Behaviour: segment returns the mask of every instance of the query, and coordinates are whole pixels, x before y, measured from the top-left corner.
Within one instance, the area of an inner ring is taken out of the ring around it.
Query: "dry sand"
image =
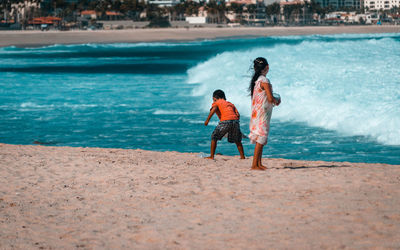
[[[334,162],[314,162],[277,159],[264,159],[264,163],[271,168],[266,171],[249,171],[251,159],[241,160],[235,157],[217,155],[215,161],[201,158],[196,153],[156,152],[138,150],[29,146],[0,144],[0,249],[72,249],[76,248],[91,249],[320,249],[367,249],[400,249],[400,165],[340,163]]]
[[[50,31],[46,32],[36,31],[0,31],[0,47],[9,46],[35,46],[57,44],[71,44],[94,43],[129,43],[140,42],[163,41],[178,41],[221,38],[240,37],[252,37],[275,36],[322,34],[361,33],[400,33],[400,26],[306,26],[304,27],[258,27],[234,28],[205,28],[175,29],[171,28],[165,29],[141,29],[119,30],[81,31]]]

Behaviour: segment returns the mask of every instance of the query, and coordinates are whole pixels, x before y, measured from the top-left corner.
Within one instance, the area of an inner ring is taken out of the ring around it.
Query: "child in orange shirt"
[[[240,159],[245,159],[243,148],[241,141],[242,139],[242,135],[239,122],[240,116],[239,112],[233,104],[227,101],[224,92],[221,90],[216,90],[213,94],[213,103],[208,116],[204,124],[207,126],[212,116],[216,113],[219,117],[220,121],[213,132],[211,138],[211,156],[206,158],[210,159],[214,159],[215,152],[217,145],[217,141],[222,139],[228,133],[228,142],[235,143],[237,147],[240,154]]]

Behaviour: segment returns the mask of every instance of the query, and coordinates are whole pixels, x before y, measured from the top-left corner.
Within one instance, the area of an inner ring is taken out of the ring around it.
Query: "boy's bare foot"
[[[214,157],[208,156],[210,157],[204,157],[204,159],[210,159],[214,160]]]
[[[247,159],[243,156],[241,156],[240,159]]]
[[[259,170],[264,171],[266,168],[265,169],[263,168],[258,167],[260,166],[255,166],[250,169],[252,170]]]
[[[268,169],[267,168],[266,166],[260,165],[259,167],[264,170]]]

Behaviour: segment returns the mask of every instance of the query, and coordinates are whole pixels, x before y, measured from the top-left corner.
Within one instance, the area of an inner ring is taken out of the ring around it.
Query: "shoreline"
[[[304,35],[352,34],[379,33],[400,33],[400,26],[313,26],[291,27],[250,27],[228,28],[192,28],[188,29],[182,28],[146,29],[109,30],[87,31],[9,31],[0,31],[0,47],[16,46],[17,47],[34,47],[58,44],[114,43],[164,42],[192,41],[210,39],[228,39],[254,37],[283,36]]]
[[[199,156],[205,152],[183,152],[171,150],[166,151],[148,150],[150,149],[132,148],[99,147],[81,146],[73,146],[57,145],[50,143],[43,143],[39,142],[31,144],[20,144],[4,143],[0,142],[0,150],[2,146],[29,147],[57,148],[64,149],[77,149],[110,150],[116,150],[139,151],[159,153],[163,154],[164,153],[189,154],[201,159],[207,160],[202,156]],[[305,164],[310,165],[323,163],[327,164],[332,163],[337,165],[339,164],[362,165],[390,166],[400,166],[400,164],[380,162],[366,162],[358,161],[356,162],[344,160],[342,161],[317,160],[311,160],[284,158],[261,158],[264,160],[279,160],[287,162],[291,162],[291,164]],[[238,154],[233,155],[219,154],[214,157],[222,157],[234,158],[239,156]],[[246,159],[252,158],[252,154],[246,155]],[[209,155],[208,153],[204,153],[207,155]]]
[[[398,237],[400,230],[400,192],[399,186],[400,165],[288,160],[284,159],[263,159],[263,163],[270,168],[265,171],[250,171],[251,157],[241,161],[238,157],[218,155],[215,160],[206,160],[193,153],[161,152],[126,149],[41,146],[37,145],[13,145],[0,143],[0,233],[0,246],[7,248],[36,248],[51,249],[55,248],[116,249],[124,248],[149,249],[289,249],[296,248],[307,249],[346,248],[355,249],[378,248],[398,248],[400,244]]]

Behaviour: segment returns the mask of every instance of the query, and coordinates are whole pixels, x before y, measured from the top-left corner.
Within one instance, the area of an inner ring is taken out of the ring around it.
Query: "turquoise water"
[[[269,143],[264,150],[264,157],[273,157],[294,159],[385,163],[400,164],[400,34],[301,36],[166,43],[57,45],[37,48],[0,48],[0,142],[14,144],[32,144],[39,142],[47,145],[134,148],[163,151],[196,152],[209,152],[210,136],[218,120],[215,116],[207,128],[203,124],[211,104],[211,93],[218,88],[225,91],[228,100],[235,104],[242,116],[241,125],[243,132],[248,133],[250,98],[246,90],[251,76],[250,64],[255,57],[263,56],[268,59],[270,66],[269,78],[276,92],[282,96],[282,104],[273,111]],[[236,146],[225,141],[218,144],[217,152],[228,155],[237,155]],[[254,146],[244,139],[245,154],[251,155]]]

